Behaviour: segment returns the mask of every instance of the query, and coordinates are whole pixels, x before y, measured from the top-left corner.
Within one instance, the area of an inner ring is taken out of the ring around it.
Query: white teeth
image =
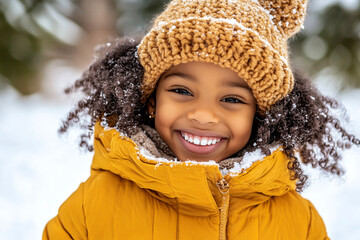
[[[222,139],[218,138],[213,138],[203,137],[195,136],[185,133],[181,132],[182,137],[187,141],[196,145],[206,146],[209,145],[213,145],[217,143]]]

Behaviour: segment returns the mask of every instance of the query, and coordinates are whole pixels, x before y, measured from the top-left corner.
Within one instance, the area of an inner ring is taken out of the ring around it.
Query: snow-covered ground
[[[0,210],[0,239],[40,239],[45,222],[57,214],[57,209],[70,193],[76,189],[79,183],[83,181],[88,177],[91,160],[91,155],[82,153],[76,148],[74,137],[70,136],[59,138],[57,131],[60,121],[71,106],[67,104],[60,104],[55,101],[50,101],[39,96],[21,97],[12,89],[0,93]]]
[[[60,123],[72,105],[68,102],[62,103],[37,95],[26,97],[22,97],[10,87],[4,91],[0,92],[0,214],[0,239],[8,240],[13,239],[41,239],[41,235],[46,222],[56,215],[60,205],[89,175],[92,155],[79,150],[76,145],[75,132],[61,138],[56,134]],[[347,171],[347,175],[341,179],[334,179],[324,176],[314,175],[311,180],[312,185],[302,194],[314,203],[326,223],[329,234],[332,239],[357,239],[360,235],[360,175],[358,171],[360,167],[360,149],[353,149],[346,152],[343,164]],[[353,90],[344,93],[341,97],[350,114],[350,129],[360,134],[360,96],[360,90]]]

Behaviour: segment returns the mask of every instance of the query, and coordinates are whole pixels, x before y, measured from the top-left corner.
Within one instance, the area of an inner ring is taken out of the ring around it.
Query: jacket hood
[[[202,163],[190,161],[182,162],[151,156],[144,146],[140,146],[131,138],[125,136],[114,129],[104,129],[100,124],[96,122],[94,138],[94,156],[91,170],[92,176],[103,171],[109,171],[125,179],[133,182],[139,187],[144,189],[154,197],[169,204],[183,214],[202,217],[218,213],[218,206],[221,201],[221,194],[217,187],[218,181],[225,179],[229,186],[230,200],[238,197],[237,201],[242,201],[243,208],[263,203],[273,196],[280,196],[295,188],[295,181],[290,180],[289,170],[287,168],[288,161],[286,156],[280,148],[275,151],[270,155],[256,161],[248,168],[236,172],[232,171],[223,177],[219,169],[219,165],[214,162],[208,162]]]

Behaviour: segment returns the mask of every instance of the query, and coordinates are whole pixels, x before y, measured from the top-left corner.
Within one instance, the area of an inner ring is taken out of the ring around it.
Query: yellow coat
[[[159,240],[184,239],[208,240],[227,239],[299,240],[310,239],[317,240],[328,239],[324,223],[313,205],[296,192],[294,182],[289,180],[286,156],[280,149],[262,160],[254,163],[251,167],[240,173],[222,176],[217,165],[206,164],[163,162],[147,159],[141,155],[135,143],[114,130],[106,131],[97,124],[95,130],[95,151],[90,178],[77,189],[60,207],[58,215],[47,224],[42,237],[49,240],[85,239],[99,240],[104,239],[145,240],[155,239]]]

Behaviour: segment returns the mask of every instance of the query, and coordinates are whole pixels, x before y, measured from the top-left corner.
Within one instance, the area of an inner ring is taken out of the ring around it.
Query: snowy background
[[[6,87],[0,94],[0,136],[0,239],[40,239],[45,223],[56,215],[59,207],[63,202],[78,186],[81,182],[86,180],[89,175],[92,155],[78,149],[76,141],[77,131],[71,131],[69,135],[59,137],[57,132],[60,122],[72,106],[74,100],[59,101],[59,98],[53,99],[39,95],[23,97],[10,87]],[[358,172],[360,168],[360,149],[352,149],[345,153],[343,164],[348,173],[342,178],[337,178],[325,176],[316,171],[312,171],[311,186],[302,194],[314,203],[326,223],[329,235],[333,239],[357,239],[360,235],[360,176]],[[353,132],[360,133],[360,112],[358,106],[360,106],[360,89],[343,92],[339,96],[349,111],[350,121],[346,126]],[[335,89],[323,86],[329,86],[324,78],[319,87],[333,95],[337,94]],[[68,77],[62,69],[53,75],[59,78]],[[77,75],[75,69],[71,74]]]

